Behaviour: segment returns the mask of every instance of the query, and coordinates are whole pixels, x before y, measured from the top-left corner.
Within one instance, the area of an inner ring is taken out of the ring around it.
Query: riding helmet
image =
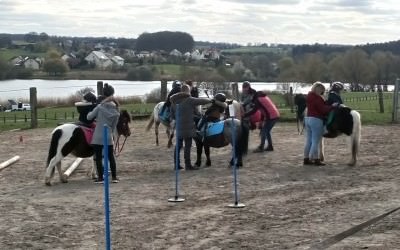
[[[216,100],[221,101],[219,102],[224,102],[226,101],[226,97],[224,93],[217,93],[214,98]]]
[[[105,83],[103,88],[103,92],[104,96],[108,97],[114,95],[114,88],[110,85],[106,83]]]
[[[87,93],[83,96],[83,98],[84,100],[91,103],[96,103],[96,97],[94,93],[90,92],[89,92]]]
[[[182,87],[181,86],[181,82],[178,80],[174,80],[172,84],[172,88]]]
[[[331,87],[331,90],[336,91],[340,91],[344,89],[344,85],[340,82],[334,82]]]

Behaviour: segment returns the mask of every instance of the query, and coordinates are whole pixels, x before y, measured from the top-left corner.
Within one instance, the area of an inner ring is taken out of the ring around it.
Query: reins
[[[125,138],[122,144],[123,145],[120,145],[119,140],[121,136],[119,135],[116,141],[114,151],[115,156],[118,157],[121,153],[125,144],[126,140],[127,140],[127,136],[125,136]]]

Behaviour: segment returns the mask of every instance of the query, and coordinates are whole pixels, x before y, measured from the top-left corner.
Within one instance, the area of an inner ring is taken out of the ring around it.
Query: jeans
[[[304,151],[304,158],[308,158],[313,160],[315,159],[319,159],[319,148],[323,133],[324,129],[323,120],[315,117],[305,117],[306,141]]]
[[[268,143],[268,147],[272,147],[272,142],[271,131],[278,119],[271,119],[273,120],[268,120],[264,121],[264,123],[260,133],[261,137],[261,139],[260,148],[264,148],[265,142],[266,139]]]
[[[94,153],[96,164],[97,169],[98,179],[103,180],[103,145],[99,145],[93,144]],[[116,179],[116,163],[114,155],[113,146],[114,145],[109,145],[108,148],[108,158],[109,160],[112,177],[114,179]]]
[[[179,155],[182,147],[183,147],[183,143],[185,144],[184,151],[184,155],[185,167],[191,167],[191,154],[192,138],[190,137],[186,138],[177,138],[176,148],[177,146]],[[174,156],[174,162],[176,165],[176,153],[177,151],[175,147]],[[178,154],[178,163],[180,166],[180,158]]]

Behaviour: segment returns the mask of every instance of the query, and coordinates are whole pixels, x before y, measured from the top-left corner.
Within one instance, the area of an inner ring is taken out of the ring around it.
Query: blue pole
[[[105,220],[105,234],[106,246],[106,250],[111,250],[111,244],[110,223],[110,218],[109,197],[109,188],[108,167],[108,129],[107,125],[104,125],[103,134],[103,163],[104,167],[103,171],[104,189],[104,198]]]
[[[179,184],[178,186],[179,180],[179,165],[180,161],[179,144],[179,121],[179,112],[180,108],[178,103],[176,106],[175,122],[176,134],[176,139],[175,158],[175,177],[176,181],[175,186],[176,191],[175,194],[175,199],[178,199],[179,195],[179,190],[178,192]]]
[[[235,203],[235,205],[238,205],[238,199],[237,180],[237,169],[236,164],[237,166],[236,145],[236,136],[235,121],[233,116],[231,117],[232,125],[232,145],[233,149],[232,153],[233,161],[233,166],[234,184]]]

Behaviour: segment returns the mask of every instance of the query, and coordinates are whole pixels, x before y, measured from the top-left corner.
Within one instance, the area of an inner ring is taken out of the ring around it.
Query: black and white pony
[[[175,123],[170,123],[162,120],[159,114],[165,102],[158,102],[160,103],[156,104],[150,117],[149,123],[146,127],[146,131],[149,131],[153,125],[154,123],[155,127],[156,143],[157,147],[159,144],[159,128],[160,124],[163,124],[166,128],[166,133],[168,137],[168,147],[172,147],[172,139],[174,136],[174,130],[173,125]]]
[[[329,133],[329,137],[324,137],[326,138],[335,138],[343,134],[349,136],[350,140],[351,159],[348,165],[353,167],[357,162],[357,158],[359,151],[361,135],[361,117],[360,113],[347,107],[341,105],[334,109],[334,114],[332,122],[328,124]],[[320,142],[320,159],[323,160],[325,159],[324,150],[324,138]]]
[[[67,178],[63,174],[61,168],[61,160],[71,153],[76,157],[85,158],[93,156],[93,147],[88,143],[84,130],[88,128],[72,123],[67,123],[57,127],[53,130],[51,140],[47,161],[47,166],[45,176],[45,184],[49,186],[51,185],[51,180],[55,172],[55,168],[56,166],[60,177],[60,181],[64,183],[68,182]],[[131,118],[129,114],[126,110],[121,110],[117,126],[117,137],[122,136],[126,137],[130,136],[131,132],[128,124],[131,122]],[[94,166],[93,164],[92,171],[92,179],[95,174]]]
[[[242,122],[240,119],[243,111],[241,105],[237,101],[233,101],[232,105],[233,105],[235,112],[235,118],[226,118],[226,119],[216,123],[208,123],[206,126],[206,131],[201,131],[201,133],[205,133],[194,138],[196,144],[197,152],[197,156],[195,164],[197,167],[201,167],[201,159],[203,146],[206,157],[206,166],[211,166],[210,151],[210,147],[219,148],[224,147],[230,144],[235,146],[234,150],[236,159],[231,158],[230,166],[243,167],[243,156],[247,154],[248,149],[249,131],[248,125]],[[220,131],[219,135],[208,135],[207,129],[211,130],[213,126],[218,126]],[[232,129],[236,129],[234,134]],[[225,117],[229,117],[228,113]]]

